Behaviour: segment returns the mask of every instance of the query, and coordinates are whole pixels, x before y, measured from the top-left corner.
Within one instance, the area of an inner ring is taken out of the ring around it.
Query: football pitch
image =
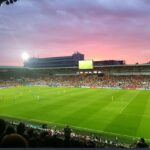
[[[82,131],[86,131],[96,133],[104,134],[113,136],[130,137],[143,137],[150,140],[150,91],[124,90],[100,89],[94,89],[72,88],[61,88],[39,87],[16,87],[18,88],[0,89],[0,117],[6,117],[13,118],[22,120],[27,121],[39,122],[61,126],[69,125],[73,128]]]

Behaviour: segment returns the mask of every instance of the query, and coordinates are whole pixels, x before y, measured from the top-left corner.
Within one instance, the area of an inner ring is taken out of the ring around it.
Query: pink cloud
[[[52,56],[71,55],[73,52],[78,50],[85,54],[87,59],[103,60],[112,59],[122,59],[127,61],[127,63],[133,63],[138,62],[143,63],[150,60],[150,42],[149,44],[150,34],[149,26],[150,20],[149,18],[150,14],[150,3],[146,0],[143,1],[137,0],[121,2],[120,0],[97,0],[93,1],[85,0],[66,0],[62,1],[58,0],[51,1],[45,0],[39,1],[27,0],[25,1],[20,1],[12,6],[7,6],[0,8],[0,17],[1,21],[0,28],[0,65],[22,65],[22,61],[20,58],[22,51],[28,51],[32,56],[47,57]]]

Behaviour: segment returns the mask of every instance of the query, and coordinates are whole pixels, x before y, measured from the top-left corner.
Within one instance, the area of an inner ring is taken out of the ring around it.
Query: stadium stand
[[[40,68],[12,67],[1,67],[0,70],[0,86],[3,87],[11,86],[24,85],[38,85],[59,86],[66,86],[83,87],[110,88],[125,88],[130,89],[128,88],[135,89],[149,89],[150,87],[150,64],[147,64],[143,65],[118,65],[102,66],[96,67],[98,66],[94,66],[94,69],[88,70],[81,70],[77,68],[79,67],[64,67]]]
[[[1,88],[14,86],[29,85],[39,85],[57,87],[78,87],[93,88],[91,87],[100,88],[114,88],[133,89],[142,89],[149,90],[150,88],[150,77],[148,76],[105,76],[99,77],[96,75],[86,75],[80,76],[82,75],[78,75],[76,76],[55,76],[47,77],[31,78],[13,79],[13,78],[5,80],[0,80],[0,86]]]
[[[30,124],[26,124],[21,122],[12,122],[1,119],[0,120],[0,147],[3,148],[32,148],[55,147],[60,148],[64,147],[83,148],[148,148],[148,145],[143,138],[142,138],[131,145],[121,144],[123,143],[118,142],[117,137],[112,140],[109,140],[99,136],[78,134],[76,133],[68,126],[61,130],[57,129],[54,127],[48,128],[46,124],[39,126],[38,124],[38,126]]]

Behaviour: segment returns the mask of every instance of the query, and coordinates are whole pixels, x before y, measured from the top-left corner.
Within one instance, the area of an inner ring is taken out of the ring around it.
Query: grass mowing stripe
[[[96,90],[91,93],[88,91],[87,90],[85,94],[85,92],[83,93],[84,92],[80,89],[82,91],[78,96],[77,94],[70,97],[70,102],[57,110],[57,112],[59,115],[59,116],[55,118],[57,122],[58,120],[61,121],[63,117],[63,121],[64,119],[64,117],[70,115],[68,114],[72,114],[73,111],[76,110],[81,107],[85,105],[87,105],[87,101],[85,102],[84,102],[86,99],[86,97],[92,98],[97,92]],[[48,112],[51,113],[51,112],[52,111]],[[60,113],[63,112],[63,114]],[[76,107],[77,106],[79,107]]]
[[[149,128],[150,122],[150,115],[147,114],[150,114],[150,91],[148,95],[148,92],[145,98],[146,99],[147,97],[148,101],[148,104],[147,102],[146,108],[142,116],[142,118],[141,122],[137,131],[137,134],[135,135],[147,138],[149,138],[150,132]]]
[[[66,115],[60,120],[58,121],[65,122],[70,122],[72,124],[77,124],[75,123],[79,124],[83,122],[85,120],[96,111],[98,111],[98,109],[101,109],[99,108],[98,107],[100,105],[107,105],[105,104],[110,102],[108,100],[106,101],[100,99],[103,99],[109,95],[113,94],[112,93],[112,91],[110,91],[105,94],[101,93],[100,95],[98,90],[97,92],[96,90],[96,94],[95,92],[94,94],[92,90],[89,94],[90,96],[87,95],[87,96],[81,99],[80,99],[78,107],[72,111],[67,115]],[[97,107],[93,107],[96,106],[97,106]]]
[[[92,129],[93,128],[99,130],[105,130],[105,128],[109,125],[112,120],[114,120],[120,111],[120,110],[123,106],[123,105],[125,102],[124,98],[126,94],[127,95],[131,96],[132,95],[128,94],[125,90],[123,94],[122,91],[118,97],[117,94],[115,100],[110,100],[110,103],[108,105],[104,106],[102,106],[102,108],[95,114],[91,117],[87,119],[87,120],[83,125],[82,123],[82,127],[87,127]],[[92,123],[89,123],[90,122]]]
[[[135,97],[134,98],[130,103],[123,111],[122,113],[118,115],[116,119],[113,120],[111,124],[107,127],[105,131],[112,131],[118,133],[126,134],[130,135],[135,136],[138,128],[140,124],[142,117],[142,113],[143,114],[148,100],[146,99],[143,100],[141,105],[141,103],[138,103],[142,100],[140,99],[146,94],[143,92],[139,91],[138,95]],[[126,115],[126,112],[130,112],[132,110],[133,115],[135,112],[135,114],[137,113],[141,114],[141,116],[136,116],[136,117],[132,115]]]
[[[74,103],[76,103],[76,101],[73,101],[69,98],[71,97],[69,93],[68,95],[63,94],[63,95],[60,99],[60,96],[58,101],[56,101],[57,95],[55,98],[52,102],[53,103],[49,102],[47,103],[48,102],[37,102],[37,107],[30,105],[26,107],[24,111],[21,110],[24,109],[20,107],[16,109],[18,110],[17,111],[15,110],[14,109],[15,113],[16,116],[21,115],[26,117],[33,118],[33,116],[38,119],[40,118],[42,120],[46,120],[50,118],[54,121],[55,119],[59,118],[59,116],[63,115],[62,112],[65,113],[65,111],[62,111],[63,107],[70,105]],[[82,90],[83,97],[84,97],[88,94],[89,94],[87,90]],[[80,95],[81,93],[82,92],[78,93],[75,93],[74,91],[73,96],[76,95]],[[42,103],[44,103],[44,105],[45,106],[41,106]],[[20,112],[20,114],[16,113],[19,112]],[[34,103],[37,101],[32,102]],[[82,98],[82,96],[79,97]],[[39,105],[40,103],[40,107]],[[60,110],[60,114],[59,112]],[[45,104],[46,103],[46,105]]]
[[[107,95],[105,94],[102,98],[101,96],[97,102],[97,98],[91,105],[87,105],[89,106],[85,108],[86,110],[86,112],[88,112],[90,110],[91,110],[90,113],[89,113],[85,113],[88,114],[87,115],[83,121],[82,121],[80,125],[85,126],[89,122],[96,122],[96,125],[94,126],[98,126],[97,127],[101,129],[101,126],[99,127],[99,123],[101,124],[100,125],[104,125],[101,123],[100,123],[101,117],[104,115],[99,113],[101,112],[112,103],[114,103],[113,99],[112,101],[112,96],[116,97],[116,100],[120,98],[121,96],[125,94],[125,91],[113,91],[109,94]],[[94,109],[96,110],[93,111],[93,109]],[[93,124],[88,124],[91,125]],[[81,113],[82,115],[82,112]]]
[[[4,104],[0,111],[1,112],[10,106],[11,107],[15,104],[18,110],[19,109],[23,109],[25,108],[21,107],[22,106],[27,106],[27,110],[26,108],[27,114],[28,114],[31,109],[31,112],[36,112],[38,106],[39,111],[41,106],[42,109],[49,107],[49,105],[52,106],[53,104],[58,105],[56,104],[60,105],[61,104],[61,100],[64,105],[64,101],[68,100],[67,97],[71,97],[69,96],[73,93],[74,95],[78,95],[77,94],[75,91],[77,90],[73,89],[72,89],[71,93],[70,91],[68,95],[66,95],[66,93],[60,91],[61,94],[59,95],[58,96],[56,91],[55,94],[55,96],[54,95],[50,95],[51,99],[49,97],[45,97],[45,99],[48,99],[48,102],[46,102],[42,100],[39,101],[39,100],[31,95],[30,94],[27,100],[28,90],[27,92],[26,90],[27,94],[25,94],[21,100],[21,106],[20,105],[20,103],[14,103],[14,101],[12,101],[8,106],[7,103],[8,104],[7,102],[5,107],[4,108]],[[47,89],[51,91],[51,88],[49,88]],[[88,91],[84,91],[82,92],[86,92]],[[39,95],[39,93],[36,94]],[[42,95],[44,94],[42,93],[41,93]],[[16,113],[16,108],[15,111]],[[55,99],[53,98],[56,97],[55,98]],[[54,100],[52,100],[52,99],[54,99]],[[17,102],[19,102],[18,100]]]

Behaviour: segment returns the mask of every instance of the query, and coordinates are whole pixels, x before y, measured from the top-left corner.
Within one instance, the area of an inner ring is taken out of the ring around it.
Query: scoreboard
[[[93,69],[93,61],[91,60],[86,60],[84,61],[79,61],[79,66],[78,64],[79,68],[79,69],[83,70],[84,69]]]

